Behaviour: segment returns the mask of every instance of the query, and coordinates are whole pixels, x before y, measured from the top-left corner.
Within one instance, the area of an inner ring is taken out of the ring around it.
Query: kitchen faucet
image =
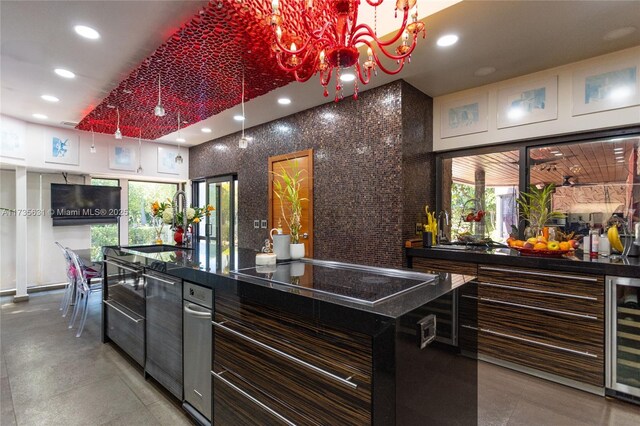
[[[175,229],[176,225],[176,219],[178,211],[177,205],[179,196],[182,195],[182,202],[181,207],[182,205],[183,221],[183,232],[187,232],[188,223],[187,212],[187,204],[186,193],[182,190],[178,190],[174,195],[172,203],[173,209],[172,228]]]
[[[439,212],[437,220],[437,230],[438,228],[437,237],[437,244],[442,244],[440,243],[445,242],[449,239],[445,236],[445,231],[444,226],[448,226],[449,224],[449,217],[448,213],[444,210],[443,210]],[[443,227],[441,223],[443,217],[444,219],[444,225]]]

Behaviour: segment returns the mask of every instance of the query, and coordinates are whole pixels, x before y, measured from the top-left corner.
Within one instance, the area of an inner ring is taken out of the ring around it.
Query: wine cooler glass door
[[[608,363],[609,367],[607,385],[611,389],[640,398],[640,306],[638,302],[640,291],[640,279],[621,277],[607,277],[607,290],[609,302],[608,333]]]

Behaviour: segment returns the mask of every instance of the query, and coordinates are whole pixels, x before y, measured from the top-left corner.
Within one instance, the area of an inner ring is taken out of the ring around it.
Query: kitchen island
[[[214,261],[198,250],[148,249],[140,247],[113,247],[105,250],[105,259],[112,269],[105,272],[104,341],[112,340],[126,351],[132,333],[117,329],[119,313],[110,310],[114,306],[134,319],[131,323],[148,332],[138,334],[137,348],[147,348],[137,360],[144,368],[151,356],[158,370],[148,373],[170,390],[179,375],[173,349],[182,336],[168,314],[151,322],[150,301],[147,294],[145,308],[134,314],[120,302],[119,287],[150,289],[141,280],[151,280],[154,284],[170,282],[158,295],[180,292],[174,289],[189,282],[213,293],[212,347],[184,348],[182,352],[211,350],[212,414],[213,424],[373,424],[378,425],[477,424],[477,362],[471,357],[462,356],[457,345],[457,294],[474,276],[441,273],[433,275],[316,261],[288,262],[271,267],[255,267],[255,251],[239,249],[228,262]],[[149,347],[150,331],[160,325],[168,352]],[[174,312],[181,307],[181,300],[166,298],[173,301],[174,309],[165,306],[165,311]],[[190,390],[185,388],[183,393],[171,392],[181,400]],[[157,359],[159,353],[169,353],[168,359]]]

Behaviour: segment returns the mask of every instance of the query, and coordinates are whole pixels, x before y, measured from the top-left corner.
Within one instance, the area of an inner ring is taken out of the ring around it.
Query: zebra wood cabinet
[[[604,387],[605,307],[603,276],[574,273],[566,273],[547,270],[414,257],[411,262],[413,267],[425,271],[452,271],[478,275],[475,281],[460,290],[459,340],[461,348],[500,360],[599,388]]]

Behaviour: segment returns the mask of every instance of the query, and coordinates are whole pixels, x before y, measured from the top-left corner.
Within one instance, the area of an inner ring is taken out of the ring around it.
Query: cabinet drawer
[[[575,316],[561,311],[552,312],[548,310],[542,311],[519,305],[520,306],[507,305],[497,300],[480,297],[478,303],[478,326],[482,329],[489,329],[515,336],[535,340],[535,341],[565,349],[568,354],[572,351],[600,359],[604,357],[604,322],[602,318],[596,319]]]
[[[412,268],[425,272],[434,272],[438,273],[440,272],[453,273],[475,276],[477,275],[477,265],[472,263],[459,262],[447,260],[432,259],[413,257],[412,260]]]
[[[478,281],[480,282],[504,285],[525,289],[552,292],[569,297],[578,298],[582,297],[591,298],[585,300],[603,300],[604,294],[604,278],[600,276],[572,273],[562,273],[553,271],[517,268],[510,268],[499,266],[478,265]]]
[[[104,300],[104,319],[107,325],[106,329],[106,333],[109,338],[128,354],[140,365],[144,367],[145,359],[145,319],[139,316],[134,312],[112,300]]]
[[[214,363],[214,371],[212,371],[213,389],[213,403],[212,424],[221,426],[236,425],[254,425],[277,426],[284,425],[291,426],[296,424],[295,419],[290,419],[277,410],[285,411],[281,405],[267,394],[256,389],[236,374]]]
[[[215,322],[232,321],[234,328],[247,336],[262,342],[274,348],[299,358],[309,359],[312,363],[328,370],[332,370],[337,365],[347,369],[352,375],[364,378],[370,377],[372,368],[371,348],[372,344],[371,337],[355,332],[346,332],[330,327],[322,326],[280,310],[274,310],[252,301],[230,298],[223,295],[216,295],[215,306]]]
[[[487,298],[519,305],[524,305],[542,309],[554,310],[593,317],[603,321],[604,319],[604,296],[584,296],[558,292],[547,289],[533,289],[520,287],[517,282],[508,285],[484,282],[477,282],[477,295],[483,298]]]
[[[295,407],[296,415],[307,417],[305,424],[311,419],[320,424],[340,424],[344,425],[371,424],[371,377],[353,371],[346,366],[335,363],[330,366],[317,363],[318,359],[308,354],[283,352],[263,342],[245,335],[238,325],[228,321],[222,324],[214,323],[214,334],[215,338],[214,353],[215,362],[250,380],[251,384],[257,388],[266,392],[287,406]]]
[[[601,387],[604,386],[604,361],[602,357],[596,358],[572,353],[542,344],[532,339],[524,339],[510,334],[488,329],[479,329],[478,334],[478,343],[481,348],[480,353],[538,370],[577,381]]]

